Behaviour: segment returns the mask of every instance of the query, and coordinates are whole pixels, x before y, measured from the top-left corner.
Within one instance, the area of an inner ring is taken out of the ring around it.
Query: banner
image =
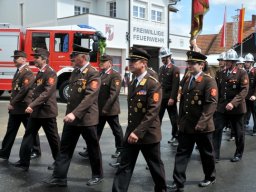
[[[195,40],[201,31],[203,26],[203,18],[204,14],[208,11],[209,7],[209,0],[192,0],[192,11],[191,28],[191,40]]]
[[[240,9],[239,20],[238,36],[238,43],[242,43],[243,39],[244,24],[244,18],[245,12],[245,8],[241,8],[243,9]]]

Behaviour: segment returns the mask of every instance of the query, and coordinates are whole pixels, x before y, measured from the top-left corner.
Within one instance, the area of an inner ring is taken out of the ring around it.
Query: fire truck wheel
[[[2,90],[0,90],[0,96],[5,92]]]
[[[69,85],[68,87],[68,81],[65,81],[60,85],[59,90],[59,96],[61,101],[63,102],[67,102],[68,94]]]

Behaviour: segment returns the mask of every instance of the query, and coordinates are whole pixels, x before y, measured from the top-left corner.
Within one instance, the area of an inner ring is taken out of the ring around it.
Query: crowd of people
[[[70,59],[74,68],[69,80],[69,93],[61,138],[59,137],[56,118],[58,114],[56,95],[57,75],[48,62],[49,52],[41,48],[34,49],[34,64],[39,70],[35,78],[26,61],[27,53],[15,50],[13,57],[17,70],[13,78],[10,102],[8,106],[9,116],[7,129],[0,151],[0,159],[9,159],[18,129],[22,122],[26,129],[22,141],[19,154],[20,160],[11,165],[28,172],[31,159],[40,158],[41,152],[38,131],[42,126],[45,133],[52,153],[53,163],[47,167],[53,171],[51,176],[43,181],[45,185],[67,187],[67,174],[80,134],[86,142],[85,151],[78,153],[84,158],[89,159],[91,167],[91,178],[87,182],[88,186],[96,185],[103,181],[102,153],[99,142],[102,136],[105,124],[109,124],[115,139],[115,151],[112,156],[117,161],[109,165],[117,169],[113,181],[112,192],[127,192],[139,152],[143,154],[154,182],[154,192],[178,191],[183,191],[186,180],[186,169],[195,146],[196,145],[199,152],[205,177],[199,183],[199,187],[206,187],[216,182],[216,173],[215,164],[221,161],[220,153],[223,129],[229,127],[235,140],[236,149],[230,161],[234,163],[242,160],[244,148],[245,130],[252,115],[254,124],[252,135],[256,135],[255,114],[256,86],[256,72],[253,67],[254,59],[252,54],[247,54],[244,59],[238,57],[237,53],[231,49],[219,56],[219,68],[214,78],[207,73],[207,57],[199,52],[187,51],[187,69],[181,81],[179,68],[173,64],[172,53],[168,48],[161,48],[159,54],[162,64],[157,74],[150,66],[150,56],[145,49],[132,47],[129,52],[128,63],[123,80],[118,72],[113,69],[112,57],[106,54],[100,56],[100,72],[90,64],[90,49],[74,44]],[[161,129],[162,120],[166,110],[169,114],[171,139],[167,142],[177,148],[173,173],[173,182],[170,186],[166,182],[164,163],[161,159],[160,143],[162,138]],[[127,94],[128,110],[128,125],[124,134],[119,121],[120,107],[119,98],[120,90],[123,85]]]

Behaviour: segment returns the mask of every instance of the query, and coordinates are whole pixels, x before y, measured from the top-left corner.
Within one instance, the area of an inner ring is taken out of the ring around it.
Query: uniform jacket
[[[249,82],[249,88],[248,93],[246,97],[246,99],[250,99],[251,96],[256,96],[256,72],[255,68],[252,67],[247,73],[248,74]]]
[[[81,73],[80,69],[75,69],[72,73],[69,82],[69,96],[68,98],[66,114],[72,113],[75,115],[76,119],[70,124],[74,126],[93,126],[98,124],[99,117],[98,104],[98,98],[100,87],[100,79],[99,72],[89,64]]]
[[[149,74],[151,76],[158,80],[159,80],[159,78],[157,72],[151,68],[147,68],[147,71]]]
[[[198,78],[197,78],[189,89],[190,75],[187,76],[182,87],[180,104],[179,113],[179,122],[178,120],[179,127],[179,131],[187,134],[202,133],[211,132],[215,130],[213,119],[213,115],[216,110],[218,99],[218,94],[216,81],[211,77],[202,72]]]
[[[175,101],[177,100],[178,90],[179,90],[180,74],[179,68],[173,65],[174,64],[170,64],[165,67],[166,66],[161,66],[159,70],[159,81],[161,82],[163,94],[163,99],[169,99],[171,98],[175,100]]]
[[[217,111],[221,113],[232,114],[241,114],[246,113],[246,108],[245,97],[246,97],[248,93],[249,83],[248,76],[245,70],[235,67],[229,75],[227,75],[227,71],[226,69],[222,71],[221,71],[219,80],[217,83],[219,87],[219,101],[217,109]],[[225,108],[228,103],[232,103],[234,107],[232,111],[227,111]]]
[[[99,111],[100,116],[110,116],[117,115],[120,113],[120,109],[119,96],[121,85],[121,77],[119,73],[112,69],[108,71],[108,72],[101,75],[101,83],[99,95],[98,99]]]
[[[30,96],[32,97],[32,101],[29,105],[33,110],[31,117],[36,118],[52,118],[57,116],[58,115],[58,111],[56,97],[56,92],[57,76],[55,71],[48,65],[46,65],[46,66],[41,72],[39,71],[36,76],[35,80],[29,92]]]
[[[28,66],[29,65],[27,65],[20,69],[18,73],[16,73],[12,81],[12,87],[10,103],[14,108],[14,109],[9,111],[10,114],[25,114],[25,110],[27,107],[31,102],[31,98],[28,93],[30,87],[34,80],[33,72],[32,72]]]
[[[126,142],[129,136],[133,132],[139,137],[138,144],[148,144],[160,142],[161,138],[161,132],[159,116],[158,116],[161,104],[162,92],[160,83],[154,78],[147,73],[137,87],[133,91],[133,81],[129,84],[128,93],[128,125],[124,139]]]

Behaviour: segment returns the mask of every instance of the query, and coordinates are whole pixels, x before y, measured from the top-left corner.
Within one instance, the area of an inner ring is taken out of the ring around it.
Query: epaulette
[[[152,79],[156,82],[158,82],[158,80],[152,76],[150,76],[148,77]]]
[[[97,68],[96,68],[92,66],[90,67],[96,71],[98,71]]]
[[[112,70],[118,73],[118,71],[117,70],[112,68]]]
[[[211,75],[204,73],[204,77],[205,76],[212,78],[213,78]]]

